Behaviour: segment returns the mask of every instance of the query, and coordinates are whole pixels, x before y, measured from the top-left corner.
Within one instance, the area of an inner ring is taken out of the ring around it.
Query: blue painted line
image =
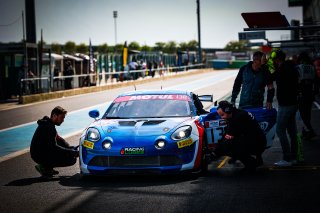
[[[7,130],[0,132],[0,142],[1,146],[0,151],[0,157],[4,156],[9,154],[29,147],[34,133],[38,125],[36,122],[34,122],[29,124],[20,126],[16,128],[11,128]],[[88,112],[92,109],[98,109],[102,115],[109,106],[110,102],[105,104],[92,107],[88,109],[85,109],[68,113],[63,124],[60,126],[56,126],[59,135],[63,137],[70,134],[76,132],[80,132],[78,131],[83,130],[94,120],[88,116]]]
[[[4,130],[0,130],[0,157],[4,156],[17,151],[25,149],[29,147],[34,133],[37,127],[38,126],[36,122],[32,122],[25,125],[22,125]],[[84,129],[94,120],[88,116],[88,112],[93,109],[99,109],[101,117],[111,102],[107,103],[103,104],[84,109],[79,110],[68,113],[63,124],[56,127],[58,134],[64,137],[67,135],[78,132]],[[229,72],[222,72],[215,76],[197,80],[183,84],[172,86],[165,89],[170,89],[185,90],[186,88],[190,91],[196,90],[205,87],[209,86],[227,78],[237,75],[237,71],[231,71]]]

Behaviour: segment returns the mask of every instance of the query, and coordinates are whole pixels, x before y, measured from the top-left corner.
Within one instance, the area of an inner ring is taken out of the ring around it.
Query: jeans
[[[282,149],[283,153],[283,160],[289,161],[294,160],[296,160],[297,156],[297,131],[296,118],[296,114],[298,107],[297,105],[291,105],[289,106],[280,106],[278,107],[276,132],[281,144]],[[287,132],[290,138],[290,144],[288,139]]]

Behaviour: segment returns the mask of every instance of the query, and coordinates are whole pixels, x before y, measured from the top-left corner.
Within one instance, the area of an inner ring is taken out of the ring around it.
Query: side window
[[[192,97],[197,111],[196,114],[199,115],[203,114],[207,114],[208,112],[203,109],[203,106],[201,102],[196,94],[192,94]]]

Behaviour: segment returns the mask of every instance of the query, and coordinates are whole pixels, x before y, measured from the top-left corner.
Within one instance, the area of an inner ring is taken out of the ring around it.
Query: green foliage
[[[54,53],[61,54],[62,50],[62,45],[58,43],[52,43],[51,46],[51,51]]]
[[[141,49],[141,48],[138,42],[132,41],[134,42],[131,42],[128,46],[128,48],[132,50],[136,50],[140,51]]]
[[[109,52],[110,50],[110,49],[107,44],[108,43],[103,43],[105,44],[100,45],[97,47],[97,51],[100,53],[104,53],[105,54]]]
[[[177,47],[177,43],[174,41],[170,41],[165,45],[164,52],[169,53],[176,53],[178,48]]]
[[[152,51],[152,47],[151,47],[147,45],[144,45],[141,47],[141,51]]]
[[[196,40],[192,40],[188,42],[188,48],[190,51],[194,51],[197,50],[198,46],[198,42]]]
[[[154,51],[164,51],[166,44],[165,42],[156,42],[154,47],[153,48]]]
[[[63,49],[65,53],[72,54],[74,54],[76,51],[76,46],[75,42],[69,41],[65,43],[64,48],[65,49]]]
[[[79,53],[87,54],[89,51],[89,49],[87,45],[83,43],[82,43],[76,46],[76,52]]]
[[[247,51],[248,50],[247,45],[247,41],[242,40],[240,41],[231,41],[225,46],[224,50],[228,51],[237,52]]]

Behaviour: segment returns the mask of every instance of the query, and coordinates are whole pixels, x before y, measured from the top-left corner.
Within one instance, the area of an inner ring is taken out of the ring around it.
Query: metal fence
[[[154,69],[130,70],[121,71],[107,72],[103,71],[90,74],[86,74],[66,76],[38,77],[29,78],[21,79],[20,89],[20,93],[22,96],[34,94],[45,93],[64,90],[86,87],[93,86],[100,86],[125,81],[132,81],[140,79],[158,77],[172,75],[179,72],[187,71],[193,69],[199,69],[205,66],[202,64],[193,64],[193,65],[174,67],[167,66]]]

